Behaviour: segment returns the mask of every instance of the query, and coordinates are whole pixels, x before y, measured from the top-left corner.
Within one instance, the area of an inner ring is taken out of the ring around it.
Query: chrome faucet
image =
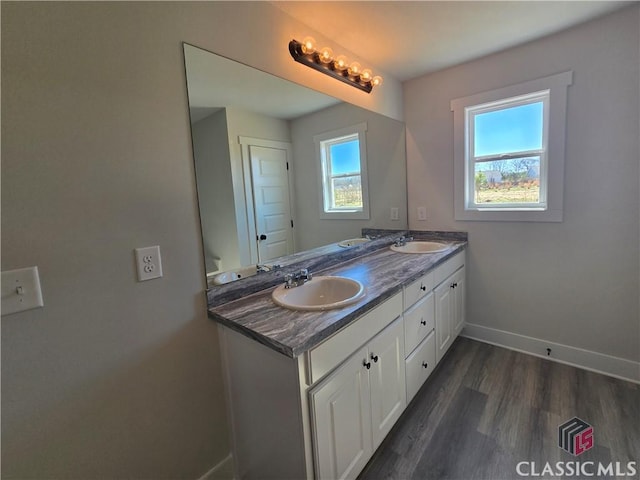
[[[401,236],[395,240],[394,245],[397,247],[405,246],[407,242],[412,241],[413,241],[413,237],[407,237]]]
[[[286,274],[284,276],[285,283],[284,287],[288,289],[302,285],[308,281],[312,279],[312,274],[306,269],[301,269],[300,271]]]

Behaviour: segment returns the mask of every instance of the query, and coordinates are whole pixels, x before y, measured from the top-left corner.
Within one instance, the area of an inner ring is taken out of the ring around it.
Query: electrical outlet
[[[427,219],[427,211],[425,206],[420,206],[417,208],[418,220],[422,221],[426,221]]]
[[[135,250],[136,261],[138,277],[138,281],[144,281],[161,277],[163,276],[160,252],[160,246],[149,246],[151,247],[137,248]]]
[[[1,279],[1,288],[2,294],[1,303],[2,315],[15,313],[44,306],[39,279],[38,268],[35,266],[26,268],[2,272]]]
[[[399,220],[399,208],[397,207],[391,207],[390,218],[392,220]]]

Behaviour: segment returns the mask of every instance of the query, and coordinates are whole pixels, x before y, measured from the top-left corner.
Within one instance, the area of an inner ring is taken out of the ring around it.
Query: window
[[[369,219],[368,183],[367,179],[365,138],[366,124],[360,124],[355,126],[322,134],[314,137],[318,154],[321,185],[321,205],[320,214],[322,218]]]
[[[454,115],[455,209],[457,220],[562,221],[562,193],[564,166],[564,138],[566,111],[566,89],[572,80],[572,71],[517,85],[454,100],[450,104]]]
[[[474,180],[467,183],[469,190],[466,194],[468,208],[478,209],[487,206],[497,209],[546,209],[546,183],[540,179],[546,177],[546,157],[548,124],[547,117],[549,92],[545,91],[523,97],[519,97],[468,108],[466,112],[467,128],[469,132],[467,150],[467,176]]]

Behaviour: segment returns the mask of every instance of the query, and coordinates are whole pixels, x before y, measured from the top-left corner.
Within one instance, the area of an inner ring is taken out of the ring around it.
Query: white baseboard
[[[473,324],[466,324],[460,336],[503,347],[562,363],[636,383],[640,383],[640,362],[636,362],[595,352],[509,332]],[[551,353],[547,356],[547,349],[551,349]]]
[[[197,480],[232,480],[235,478],[233,470],[233,459],[231,454],[230,454],[202,476]]]

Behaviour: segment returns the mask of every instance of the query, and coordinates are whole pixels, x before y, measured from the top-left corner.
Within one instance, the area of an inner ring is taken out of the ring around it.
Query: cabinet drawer
[[[465,250],[459,253],[441,265],[436,268],[433,272],[434,277],[433,284],[435,286],[439,285],[443,281],[461,267],[465,264]]]
[[[428,294],[434,288],[434,281],[433,272],[430,272],[404,288],[404,308],[405,310],[411,307],[416,302]]]
[[[429,292],[427,296],[414,305],[404,313],[404,322],[405,352],[408,354],[414,350],[418,345],[435,327],[435,306],[433,293]]]
[[[389,324],[402,314],[402,292],[399,293],[356,320],[310,351],[309,360],[310,384],[314,383],[336,367],[372,338]]]
[[[435,340],[435,331],[431,333],[406,360],[406,376],[407,404],[412,399],[429,376],[435,367],[436,363]]]

